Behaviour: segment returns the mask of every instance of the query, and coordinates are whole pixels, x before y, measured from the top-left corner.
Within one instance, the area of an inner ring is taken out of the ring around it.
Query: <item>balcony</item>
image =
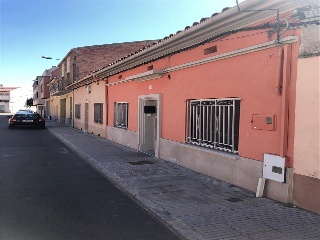
[[[62,80],[53,79],[48,85],[49,85],[49,88],[50,96],[58,96],[66,94],[70,92],[70,91],[65,89],[66,86],[70,84],[70,81]]]
[[[45,104],[45,100],[44,99],[34,98],[33,101],[33,105],[37,106],[40,105],[44,105]]]

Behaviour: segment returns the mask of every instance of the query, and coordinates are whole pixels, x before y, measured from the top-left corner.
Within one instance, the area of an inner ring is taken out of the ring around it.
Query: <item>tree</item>
[[[29,107],[33,106],[33,98],[32,97],[28,99],[29,98],[27,98],[25,106],[31,108]]]

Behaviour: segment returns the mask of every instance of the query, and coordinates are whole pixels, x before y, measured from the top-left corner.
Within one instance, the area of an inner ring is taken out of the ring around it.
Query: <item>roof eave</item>
[[[95,76],[106,78],[135,67],[155,60],[174,52],[179,51],[225,32],[236,29],[248,26],[272,17],[272,16],[276,16],[276,12],[270,11],[239,12],[236,6],[216,16],[210,18],[202,23],[192,27],[150,47],[133,55],[104,68],[94,73]],[[286,1],[276,0],[270,0],[266,1],[262,0],[248,0],[240,4],[240,7],[242,11],[257,9],[275,9],[279,8],[281,12],[286,12],[294,9],[295,5],[291,4]],[[86,81],[93,76],[89,75],[73,84],[74,87],[75,85],[82,86],[81,82]],[[70,84],[68,87],[72,87]]]

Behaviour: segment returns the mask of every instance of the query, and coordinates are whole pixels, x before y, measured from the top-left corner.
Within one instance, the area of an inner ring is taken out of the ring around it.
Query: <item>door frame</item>
[[[138,96],[138,150],[141,151],[141,146],[144,141],[143,140],[144,136],[145,136],[143,124],[144,122],[144,107],[143,102],[147,100],[150,100],[157,101],[157,107],[156,105],[157,113],[157,138],[155,146],[155,157],[159,158],[160,146],[160,138],[161,128],[162,118],[161,114],[162,104],[162,94],[150,94],[148,95],[142,95]]]

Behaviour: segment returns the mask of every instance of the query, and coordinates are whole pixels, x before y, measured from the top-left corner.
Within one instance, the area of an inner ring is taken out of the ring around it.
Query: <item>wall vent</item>
[[[215,44],[214,46],[204,49],[204,55],[206,55],[217,52],[217,47]]]

